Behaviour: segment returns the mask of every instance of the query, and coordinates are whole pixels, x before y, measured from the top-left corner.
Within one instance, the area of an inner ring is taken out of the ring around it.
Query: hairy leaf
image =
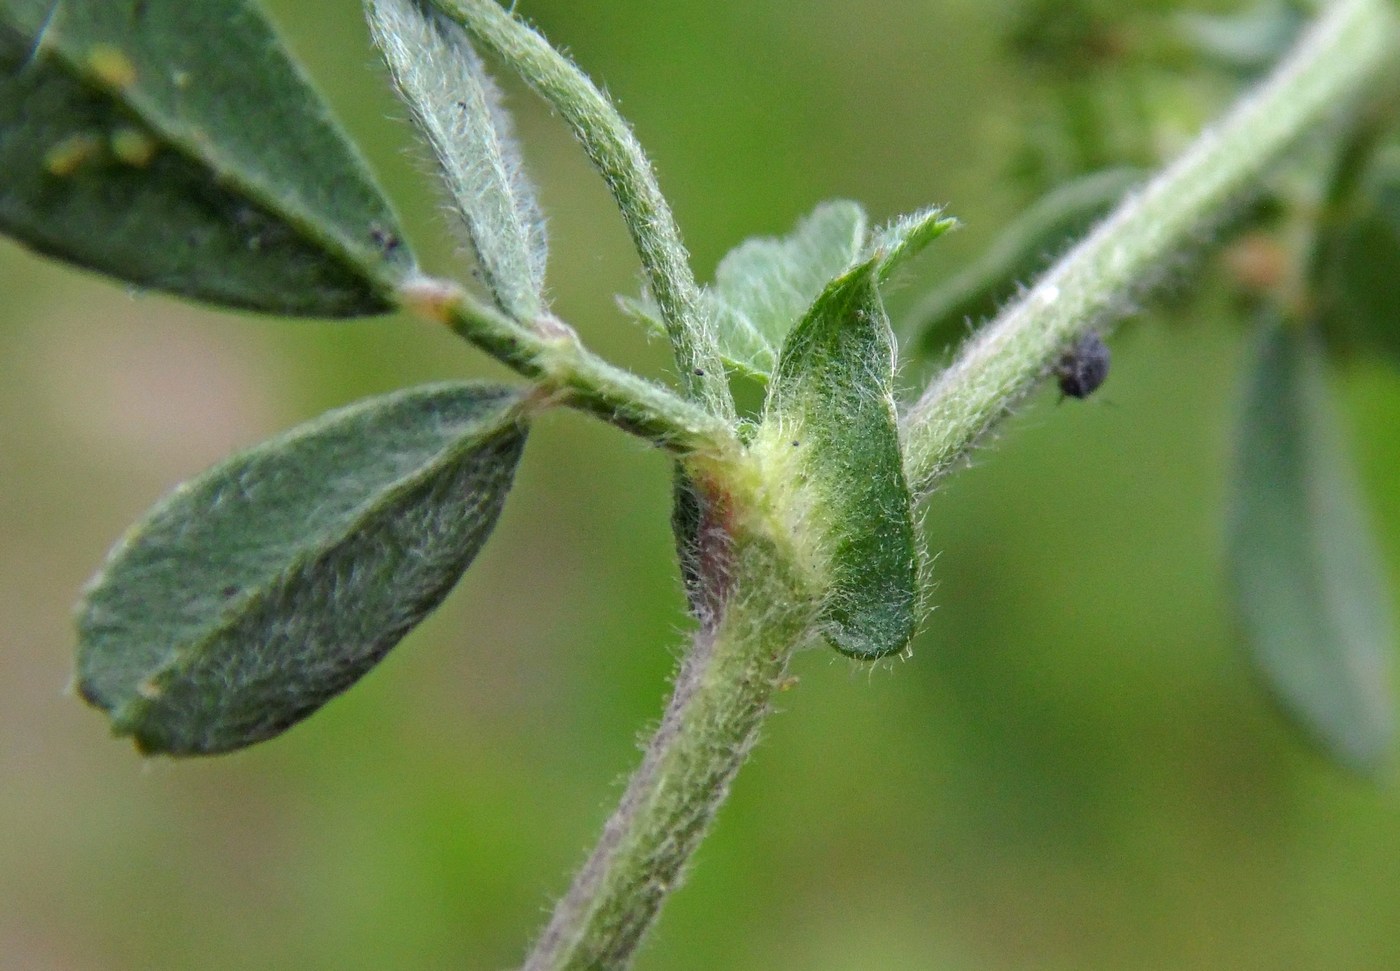
[[[904,476],[893,398],[894,340],[877,288],[881,260],[876,256],[831,283],[785,340],[765,405],[764,420],[752,447],[770,466],[771,481],[783,490],[781,504],[788,527],[802,548],[807,568],[824,590],[821,617],[824,635],[841,652],[861,658],[877,658],[902,650],[912,637],[917,621],[919,558],[914,526],[912,497]]]
[[[939,208],[928,208],[917,212],[902,216],[875,231],[866,249],[866,257],[875,261],[877,278],[882,284],[907,261],[917,255],[932,241],[957,225],[957,220],[945,217]]]
[[[529,322],[542,311],[547,244],[544,221],[515,142],[511,120],[501,104],[500,94],[460,26],[425,8],[419,0],[370,0],[368,8],[374,35],[402,95],[436,155],[443,180],[463,220],[481,272],[499,307],[517,320]]]
[[[41,252],[141,285],[234,307],[296,315],[351,316],[388,310],[380,291],[412,266],[392,213],[364,166],[250,0],[7,0],[0,4],[0,229]]]
[[[831,280],[849,269],[859,258],[868,232],[865,211],[855,202],[836,200],[821,204],[786,236],[749,239],[728,253],[717,267],[715,282],[702,293],[704,309],[710,315],[726,364],[765,380],[772,372],[783,340]]]
[[[1388,658],[1394,642],[1389,590],[1329,399],[1317,347],[1293,328],[1271,324],[1259,338],[1248,379],[1239,426],[1228,535],[1229,564],[1237,605],[1253,661],[1268,687],[1307,734],[1336,760],[1357,770],[1376,771],[1389,753],[1393,735],[1393,709]]]
[[[509,489],[526,434],[517,393],[507,387],[454,383],[417,388],[351,405],[242,453],[174,491],[125,537],[91,585],[79,610],[78,681],[83,697],[109,713],[116,733],[133,736],[142,750],[180,755],[224,752],[272,737],[312,712],[358,679],[445,597],[490,534]]]

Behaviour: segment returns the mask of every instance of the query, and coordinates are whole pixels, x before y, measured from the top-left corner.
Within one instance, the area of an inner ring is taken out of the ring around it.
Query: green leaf
[[[1395,360],[1400,360],[1400,288],[1394,283],[1400,272],[1400,150],[1380,155],[1357,192],[1357,210],[1351,218],[1325,230],[1319,260],[1317,313],[1319,325],[1332,341],[1378,350]]]
[[[368,5],[372,29],[400,92],[437,157],[441,176],[463,220],[481,272],[499,307],[520,322],[533,321],[546,307],[543,295],[547,245],[543,218],[517,148],[510,119],[501,103],[501,95],[459,25],[425,9],[418,0],[372,0]]]
[[[351,316],[389,310],[381,292],[413,269],[393,215],[355,151],[344,138],[255,5],[243,0],[6,0],[0,6],[0,228],[36,250],[134,283],[224,305],[283,314]]]
[[[1359,771],[1376,771],[1389,754],[1394,728],[1388,657],[1395,640],[1388,587],[1325,385],[1321,355],[1315,343],[1292,328],[1271,323],[1260,336],[1249,372],[1238,431],[1228,533],[1229,567],[1239,614],[1255,666],[1272,693],[1312,740],[1339,762]]]
[[[883,283],[907,261],[917,255],[930,243],[945,232],[957,226],[957,220],[943,216],[939,208],[929,208],[902,216],[875,231],[866,249],[866,258],[875,260],[877,281]]]
[[[1138,169],[1117,168],[1098,171],[1067,181],[1040,198],[1015,220],[978,259],[934,288],[920,300],[910,315],[910,332],[924,352],[936,350],[953,330],[960,335],[967,322],[991,317],[1019,286],[1028,282],[1110,210],[1143,176]]]
[[[1246,77],[1261,73],[1273,65],[1292,45],[1311,17],[1310,5],[1299,0],[1258,0],[1252,6],[1239,12],[1225,15],[1186,13],[1179,15],[1179,23],[1186,40],[1198,53],[1225,68]]]
[[[133,736],[141,750],[179,755],[224,752],[275,736],[350,686],[441,601],[490,535],[510,486],[526,434],[519,393],[494,385],[452,383],[416,388],[348,406],[244,452],[175,490],[122,540],[88,590],[79,611],[78,683],[83,697],[109,713],[116,733]]]
[[[820,617],[824,635],[838,651],[861,658],[877,658],[902,650],[912,638],[917,621],[919,566],[911,495],[903,471],[893,396],[894,338],[878,292],[879,258],[872,258],[830,284],[785,341],[767,398],[763,422],[751,448],[768,466],[768,481],[775,483],[783,516],[810,573],[824,593]]]
[[[800,221],[788,236],[749,239],[728,253],[717,267],[715,283],[702,293],[703,304],[718,337],[721,357],[732,367],[765,380],[773,371],[782,342],[830,281],[852,267],[860,259],[867,232],[866,214],[857,203],[836,199],[822,204]]]

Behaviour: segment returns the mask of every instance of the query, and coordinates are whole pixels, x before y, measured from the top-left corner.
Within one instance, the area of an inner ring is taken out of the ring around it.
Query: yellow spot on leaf
[[[146,680],[137,685],[136,689],[136,693],[141,697],[148,700],[155,700],[161,697],[163,693],[162,687],[152,680]]]
[[[96,78],[109,87],[119,89],[129,88],[137,82],[137,72],[135,66],[127,55],[117,48],[108,44],[97,44],[88,53],[87,61],[89,69]]]
[[[44,155],[44,167],[51,175],[62,177],[70,176],[97,153],[101,145],[97,136],[85,133],[79,133],[68,137],[49,148]]]
[[[146,133],[136,128],[125,127],[117,130],[111,135],[111,146],[113,154],[121,161],[133,167],[142,168],[148,165],[157,152],[157,142]]]

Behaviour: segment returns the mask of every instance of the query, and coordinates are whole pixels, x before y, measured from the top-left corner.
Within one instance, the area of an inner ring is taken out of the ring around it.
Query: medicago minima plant
[[[519,384],[450,382],[410,388],[336,410],[235,456],[173,491],[122,539],[86,591],[78,612],[78,690],[145,753],[206,756],[273,738],[350,686],[441,602],[490,536],[533,422],[548,409],[576,408],[666,451],[674,460],[674,534],[695,627],[670,702],[616,813],[526,961],[529,969],[624,967],[682,872],[757,735],[793,651],[821,642],[862,663],[905,652],[922,618],[928,577],[915,510],[991,429],[1048,378],[1070,397],[1090,395],[1108,373],[1107,333],[1186,251],[1229,236],[1241,303],[1260,330],[1242,401],[1229,522],[1231,577],[1245,639],[1269,688],[1316,743],[1345,766],[1373,773],[1388,759],[1393,706],[1385,678],[1392,635],[1384,583],[1327,397],[1324,353],[1345,346],[1395,351],[1400,315],[1392,280],[1400,261],[1400,153],[1382,91],[1400,50],[1398,19],[1386,0],[1336,0],[1310,20],[1301,4],[1269,1],[1238,19],[1194,20],[1196,43],[1236,69],[1244,94],[1218,122],[1156,173],[1090,165],[1062,176],[989,251],[917,302],[910,344],[936,348],[952,325],[991,316],[915,401],[896,401],[897,340],[882,295],[891,278],[954,223],[933,207],[874,226],[856,202],[822,202],[784,237],[747,240],[700,286],[646,157],[608,99],[565,57],[497,0],[366,0],[373,37],[424,140],[476,262],[470,285],[424,275],[381,192],[252,0],[3,0],[0,4],[0,227],[35,250],[153,290],[264,314],[350,318],[403,309],[442,324],[521,375]],[[619,369],[590,352],[549,306],[546,226],[487,62],[518,74],[566,121],[610,190],[640,256],[645,286],[620,308],[670,341],[677,379],[673,387]],[[735,406],[735,381],[764,389],[751,413]],[[1041,261],[1082,235],[1050,268]]]

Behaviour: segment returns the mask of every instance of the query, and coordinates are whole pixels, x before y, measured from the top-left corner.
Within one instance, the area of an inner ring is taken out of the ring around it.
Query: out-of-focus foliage
[[[140,297],[41,263],[7,244],[0,254],[0,742],[0,950],[11,963],[106,971],[153,967],[494,968],[513,965],[636,760],[635,732],[655,718],[686,617],[668,525],[668,463],[615,433],[570,415],[543,421],[498,529],[457,595],[374,674],[295,733],[241,756],[145,771],[88,710],[59,694],[70,673],[69,602],[113,536],[171,485],[233,451],[334,405],[410,383],[488,371],[450,336],[403,319],[290,327]],[[1193,282],[1190,318],[1143,317],[1114,341],[1114,377],[1089,403],[1056,405],[1053,387],[929,504],[924,524],[936,562],[935,609],[907,660],[868,670],[815,650],[797,659],[799,678],[638,967],[644,971],[804,967],[818,971],[1341,967],[1380,971],[1400,966],[1400,830],[1394,795],[1361,786],[1299,748],[1260,695],[1235,642],[1220,580],[1222,469],[1242,341],[1229,300]],[[1006,174],[1010,132],[1045,80],[998,60],[1001,17],[985,2],[831,4],[522,0],[520,7],[616,95],[655,158],[703,278],[739,239],[783,232],[823,197],[859,197],[877,219],[939,201],[967,224],[923,261],[904,294],[982,249],[1033,195]],[[505,87],[551,223],[551,298],[600,351],[659,374],[666,353],[616,314],[611,294],[635,291],[636,269],[625,232],[568,135],[522,91]],[[278,0],[271,10],[393,193],[418,248],[433,269],[461,268],[414,164],[361,23],[342,3]],[[1400,549],[1399,378],[1364,358],[1336,376],[1386,549]]]
[[[1338,443],[1321,359],[1294,368],[1289,353],[1264,353],[1248,365],[1230,486],[1231,587],[1246,649],[1264,684],[1313,743],[1349,768],[1377,775],[1391,763],[1394,696],[1388,672],[1394,637],[1362,499],[1353,494],[1351,460]],[[1173,123],[1172,94],[1218,72],[1236,94],[1283,56],[1305,24],[1308,11],[1296,0],[1265,0],[1228,15],[1181,12],[1175,18],[1177,45],[1143,43],[1141,18],[1088,1],[1062,5],[1063,19],[1046,21],[1047,5],[1029,2],[1011,36],[1011,46],[1046,78],[1047,97],[1026,109],[1045,123],[1024,141],[1037,163],[1021,172],[1033,188],[1060,168],[1073,174],[1047,191],[980,257],[948,276],[914,306],[908,331],[924,351],[947,342],[951,323],[993,317],[996,307],[1087,231],[1131,186],[1115,186],[1115,169],[1075,169],[1103,164],[1098,153],[1159,145],[1155,134]],[[1326,347],[1392,353],[1400,309],[1388,280],[1400,269],[1400,198],[1395,189],[1395,164],[1383,141],[1396,127],[1396,86],[1383,84],[1321,126],[1291,160],[1266,178],[1245,205],[1219,217],[1211,229],[1227,246],[1219,280],[1236,293],[1241,327],[1262,307],[1330,338]],[[1115,110],[1117,90],[1103,97],[1106,70],[1139,87],[1128,114]],[[1062,362],[1054,368],[1066,396],[1080,397],[1103,379],[1081,384]],[[1197,313],[1199,291],[1182,293],[1169,303],[1176,317]],[[1310,333],[1298,339],[1316,355],[1325,344]],[[1068,142],[1046,142],[1036,131],[1074,135]]]
[[[1112,168],[1077,176],[1052,189],[1026,209],[983,254],[927,292],[910,313],[909,333],[921,349],[933,349],[956,335],[955,327],[991,318],[1003,304],[1098,222],[1144,175],[1134,168]]]
[[[1303,0],[1257,0],[1252,6],[1223,15],[1188,13],[1182,15],[1179,22],[1188,41],[1201,55],[1246,78],[1260,74],[1269,68],[1289,47],[1306,24],[1311,12],[1309,4]]]
[[[1318,324],[1333,344],[1354,352],[1378,352],[1400,363],[1400,287],[1396,286],[1396,267],[1400,265],[1400,142],[1379,151],[1361,173],[1347,206],[1327,226],[1319,247],[1317,310]]]
[[[1389,688],[1395,629],[1387,584],[1328,391],[1321,341],[1293,321],[1283,322],[1268,317],[1245,367],[1228,516],[1230,579],[1248,645],[1265,684],[1321,747],[1344,765],[1376,774],[1385,768],[1391,754],[1395,701]]]

